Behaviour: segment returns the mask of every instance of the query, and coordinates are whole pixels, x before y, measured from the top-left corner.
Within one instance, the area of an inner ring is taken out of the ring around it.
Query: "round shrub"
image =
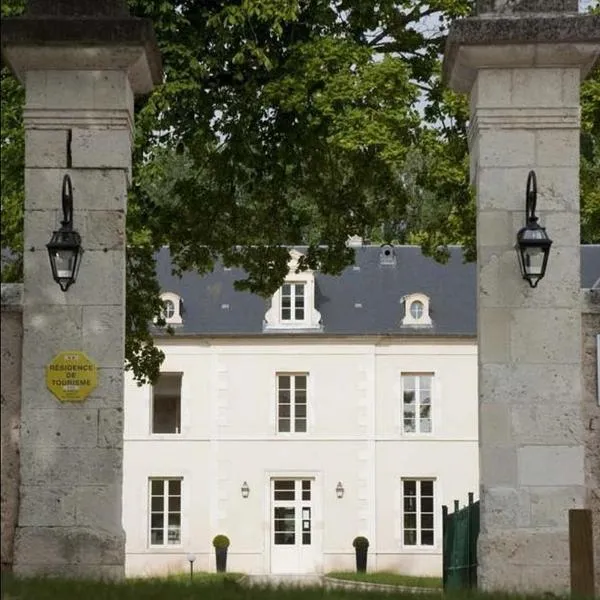
[[[212,542],[214,547],[217,548],[228,548],[230,544],[230,542],[229,538],[225,535],[219,534],[214,537]]]
[[[354,538],[353,543],[353,547],[359,549],[364,548],[368,548],[369,546],[369,542],[367,538],[363,536],[358,536]]]

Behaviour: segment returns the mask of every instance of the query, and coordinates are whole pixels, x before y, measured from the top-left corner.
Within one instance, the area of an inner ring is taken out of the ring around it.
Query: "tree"
[[[386,240],[419,242],[426,252],[443,261],[448,243],[463,243],[470,259],[474,257],[475,211],[468,178],[467,109],[466,99],[443,88],[440,82],[440,58],[449,21],[469,13],[470,0],[179,0],[128,0],[133,14],[153,20],[163,58],[166,80],[150,96],[137,102],[133,186],[130,194],[128,220],[127,361],[139,380],[156,377],[161,358],[147,325],[162,312],[152,258],[157,248],[168,243],[177,270],[209,271],[216,260],[245,269],[248,276],[236,285],[267,296],[279,287],[287,271],[287,244],[308,244],[301,268],[318,266],[322,272],[337,273],[353,261],[353,251],[345,245],[348,235],[361,234]],[[2,223],[2,246],[21,251],[22,171],[21,90],[3,69],[2,78],[2,149],[11,147],[8,161],[2,160],[2,208],[10,217]],[[3,0],[3,15],[19,9],[22,0]],[[18,275],[18,265],[2,277]],[[588,220],[594,232],[594,210]]]

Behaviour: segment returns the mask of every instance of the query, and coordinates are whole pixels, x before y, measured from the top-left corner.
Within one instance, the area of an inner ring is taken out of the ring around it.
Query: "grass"
[[[440,591],[419,593],[398,591],[390,592],[360,590],[291,587],[245,586],[234,574],[219,575],[195,573],[193,584],[182,575],[152,579],[131,579],[116,583],[91,581],[64,580],[51,578],[18,579],[2,574],[2,600],[320,600],[380,600],[388,598],[408,600],[440,600]],[[547,596],[528,596],[520,594],[456,591],[444,596],[445,600],[535,600],[547,600]]]
[[[326,575],[329,577],[345,580],[410,587],[417,587],[442,589],[442,579],[439,577],[425,577],[405,575],[392,572],[381,571],[379,572],[369,572],[365,573],[349,572],[333,572]]]
[[[2,576],[2,600],[9,600],[315,600],[319,599],[334,600],[374,600],[393,596],[379,592],[359,591],[340,589],[326,589],[322,587],[307,588],[295,587],[244,586],[235,579],[224,577],[219,580],[213,577],[200,577],[192,583],[179,577],[168,577],[161,579],[133,579],[118,583],[64,580],[50,578],[18,579]],[[414,593],[393,594],[394,598],[410,598],[414,600]],[[428,595],[419,595],[419,600],[426,600]]]

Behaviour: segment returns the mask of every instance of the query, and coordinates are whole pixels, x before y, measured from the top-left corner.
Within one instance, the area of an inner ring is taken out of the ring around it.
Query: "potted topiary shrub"
[[[357,572],[362,573],[366,572],[367,560],[367,553],[369,545],[369,542],[367,538],[363,536],[359,536],[354,538],[353,543],[353,547],[355,548],[356,558],[356,566]]]
[[[214,537],[212,542],[215,549],[216,561],[216,568],[217,572],[221,573],[226,572],[227,553],[230,542],[229,538],[226,535],[220,534]]]

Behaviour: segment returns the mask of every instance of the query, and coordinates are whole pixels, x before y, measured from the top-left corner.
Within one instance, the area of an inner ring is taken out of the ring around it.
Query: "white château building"
[[[445,266],[423,256],[417,247],[358,246],[355,263],[336,278],[313,272],[295,273],[300,250],[291,250],[289,276],[270,301],[232,288],[243,272],[218,266],[207,276],[188,273],[181,278],[172,276],[168,249],[158,255],[158,271],[169,324],[175,329],[175,336],[156,331],[156,341],[166,356],[157,385],[138,387],[132,378],[126,382],[125,411],[123,520],[127,538],[126,567],[128,575],[147,575],[188,569],[187,554],[196,555],[195,569],[215,570],[213,536],[225,533],[230,539],[228,570],[255,573],[317,573],[354,568],[353,538],[361,534],[369,539],[368,570],[394,570],[408,574],[441,574],[442,558],[441,506],[478,492],[478,438],[475,264],[464,264],[459,248],[452,249],[450,261]]]

